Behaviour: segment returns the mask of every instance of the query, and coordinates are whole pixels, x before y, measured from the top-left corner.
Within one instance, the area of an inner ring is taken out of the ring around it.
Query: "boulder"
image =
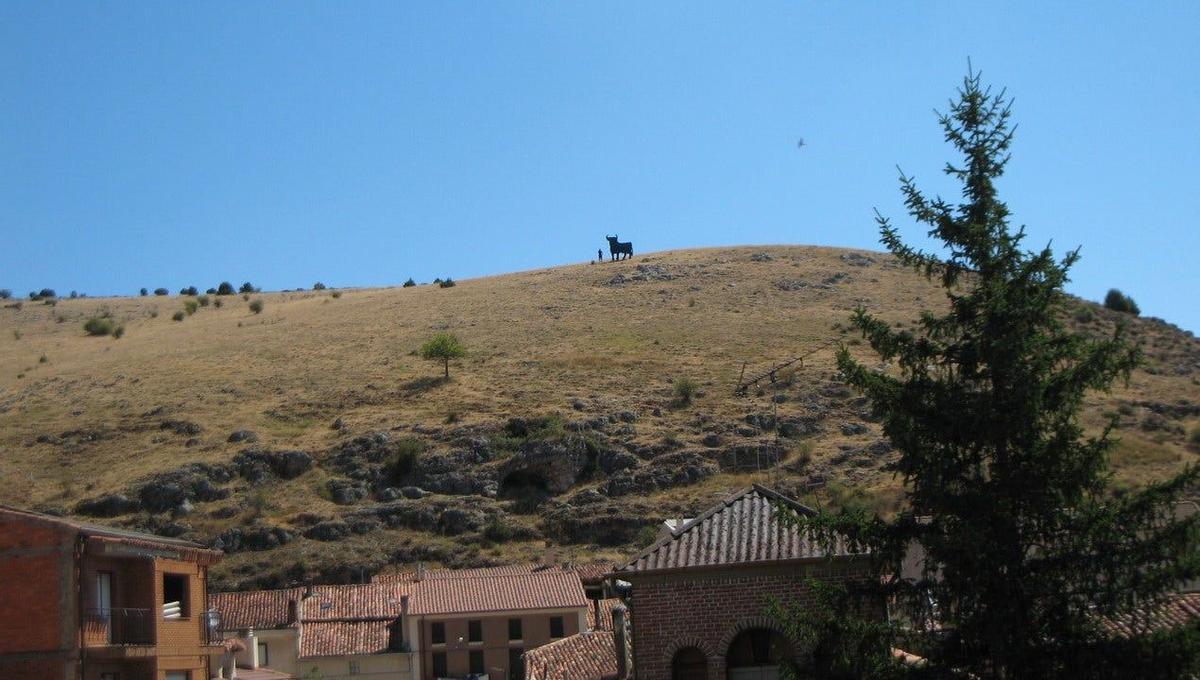
[[[413,499],[419,499],[429,495],[429,492],[417,486],[405,486],[400,489],[400,493],[404,498]]]
[[[562,442],[538,441],[527,443],[503,464],[500,475],[500,495],[519,493],[530,487],[552,494],[559,494],[571,488],[590,463],[587,447],[582,439],[572,439]]]
[[[227,442],[232,443],[253,443],[258,441],[259,437],[255,432],[248,430],[239,430],[230,434],[227,439]]]
[[[605,449],[598,454],[597,459],[597,466],[606,474],[612,474],[617,471],[636,467],[639,462],[638,457],[627,451],[619,449]]]
[[[846,436],[853,436],[865,433],[869,430],[865,425],[858,423],[843,423],[840,427],[841,433]]]
[[[113,517],[139,511],[142,504],[137,500],[120,493],[105,494],[96,498],[82,501],[76,507],[74,511],[78,514],[95,517]]]
[[[341,505],[352,505],[368,497],[368,492],[365,486],[360,483],[351,480],[341,479],[332,479],[327,482],[327,488],[330,493],[332,502]]]
[[[194,436],[200,434],[202,430],[201,426],[193,422],[183,420],[169,419],[160,422],[160,429],[165,430],[170,430],[179,435]]]
[[[352,532],[350,526],[345,522],[341,520],[331,520],[316,524],[303,533],[306,538],[322,541],[336,541],[341,540],[349,536]]]
[[[233,553],[245,551],[260,551],[269,550],[291,542],[295,538],[293,533],[281,527],[264,525],[239,528],[232,528],[219,535],[212,543],[213,548],[229,553]]]

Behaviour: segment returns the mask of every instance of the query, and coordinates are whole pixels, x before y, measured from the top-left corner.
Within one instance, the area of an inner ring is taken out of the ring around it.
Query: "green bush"
[[[415,281],[410,277],[404,282],[402,287],[413,287],[417,285]]]
[[[258,292],[258,289],[253,286],[252,283],[247,281],[243,283],[241,287],[239,288],[239,292],[244,293],[251,293]]]
[[[257,314],[261,313],[264,308],[264,302],[260,299],[255,299],[249,303],[249,308],[252,313]]]
[[[321,282],[316,282],[312,287],[314,291],[324,290],[327,288],[325,284]]]
[[[684,405],[689,405],[693,400],[698,390],[698,385],[691,379],[687,377],[680,377],[675,380],[673,387],[675,396],[679,404]]]
[[[188,286],[180,290],[180,295],[187,296],[195,296],[199,293],[195,286]]]
[[[196,299],[200,307],[207,307],[210,303],[210,297],[206,294],[204,295],[199,295]]]
[[[235,289],[230,282],[225,281],[220,283],[217,288],[216,293],[218,295],[231,295],[235,293]]]
[[[426,450],[422,440],[412,437],[405,437],[396,442],[394,452],[385,466],[385,474],[394,486],[400,486],[404,480],[414,469],[419,456]]]
[[[169,295],[168,289],[161,287],[154,289],[154,295],[159,296],[165,296]]]
[[[444,288],[454,287],[456,284],[452,278],[448,277],[445,279],[438,282],[439,287]]]
[[[143,296],[148,296],[149,292],[147,288],[143,287],[139,290],[139,295],[145,297]]]
[[[105,336],[113,333],[115,325],[111,318],[100,316],[87,319],[83,326],[86,334],[90,336]]]
[[[198,309],[199,305],[197,301],[192,299],[188,299],[183,302],[184,310],[187,315],[191,315],[195,313]]]
[[[179,322],[183,321],[186,315],[183,311],[176,311],[172,316],[172,320]]]
[[[335,290],[331,294],[332,297],[336,299],[341,297],[343,292]]]
[[[1091,323],[1095,318],[1094,314],[1090,308],[1084,307],[1078,310],[1075,315],[1075,319],[1078,323],[1085,324]]]
[[[213,305],[215,308],[221,308],[223,304],[223,302],[219,297],[215,299],[214,298]]]
[[[47,356],[43,354],[39,358],[39,363],[45,364],[49,361]]]
[[[1133,298],[1124,294],[1119,290],[1114,288],[1109,290],[1104,301],[1104,306],[1108,309],[1137,316],[1140,314],[1140,310]]]
[[[0,299],[6,300],[11,299],[12,293],[10,289],[0,289]]]
[[[206,295],[216,295],[217,293],[217,289],[215,288],[211,288],[211,287],[206,290]]]
[[[117,325],[113,330],[111,334],[114,339],[118,339],[122,338],[125,333],[125,329],[124,325]]]

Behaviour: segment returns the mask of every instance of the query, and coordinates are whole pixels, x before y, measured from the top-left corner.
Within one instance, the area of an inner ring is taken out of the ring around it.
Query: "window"
[[[446,640],[445,633],[445,624],[441,622],[435,622],[431,624],[431,629],[432,644],[445,644]]]
[[[482,650],[471,650],[469,653],[469,672],[473,674],[482,674],[485,672],[484,665],[484,655]]]
[[[185,574],[163,573],[162,582],[162,609],[163,617],[169,619],[183,618],[189,615],[188,607],[189,577]]]
[[[481,621],[477,620],[470,620],[468,623],[468,641],[471,643],[475,643],[482,642],[482,628]]]
[[[707,680],[707,663],[704,653],[696,647],[686,647],[676,652],[672,660],[672,680]]]
[[[525,673],[523,659],[523,648],[509,648],[508,671],[508,678],[525,678]]]
[[[559,616],[550,617],[550,638],[555,639],[564,637],[564,622],[563,617]]]
[[[167,671],[165,674],[165,680],[190,680],[190,671]]]
[[[508,619],[508,637],[510,641],[523,640],[522,623],[521,619],[517,618]]]
[[[433,674],[435,678],[443,678],[448,675],[447,668],[447,655],[443,652],[438,652],[433,654],[432,663]]]
[[[257,642],[258,658],[258,666],[270,666],[268,644],[265,642]]]
[[[359,663],[356,661],[349,661],[349,675],[359,675],[360,671]]]

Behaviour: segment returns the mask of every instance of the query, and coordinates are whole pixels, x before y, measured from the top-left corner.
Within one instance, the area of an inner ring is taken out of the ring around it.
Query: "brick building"
[[[806,515],[813,511],[771,490],[756,485],[737,494],[695,518],[677,523],[648,549],[614,571],[613,577],[631,584],[627,598],[632,626],[633,674],[639,680],[773,680],[779,677],[779,663],[800,653],[764,611],[773,597],[787,603],[803,603],[811,597],[806,581],[811,578],[841,580],[868,577],[869,567],[865,556],[851,553],[841,543],[828,552],[783,517],[781,507]]]
[[[193,543],[77,522],[0,505],[0,677],[10,680],[207,680],[210,651],[206,598],[207,569],[222,556]]]

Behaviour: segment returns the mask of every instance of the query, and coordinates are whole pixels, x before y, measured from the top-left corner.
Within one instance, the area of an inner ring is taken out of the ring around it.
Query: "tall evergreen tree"
[[[879,371],[859,362],[843,347],[837,362],[847,382],[867,394],[899,456],[895,468],[904,483],[909,510],[893,521],[851,510],[819,515],[810,525],[821,536],[846,535],[870,551],[883,579],[868,586],[913,614],[923,613],[939,633],[923,636],[917,649],[928,661],[917,674],[982,678],[1169,677],[1200,670],[1196,649],[1197,627],[1124,640],[1112,639],[1099,623],[1102,617],[1139,612],[1200,571],[1200,527],[1196,518],[1177,520],[1174,504],[1200,477],[1195,465],[1168,481],[1121,495],[1111,487],[1106,458],[1115,442],[1107,432],[1090,437],[1077,417],[1086,395],[1128,377],[1140,358],[1119,327],[1114,336],[1097,340],[1064,328],[1063,287],[1078,250],[1057,260],[1048,247],[1036,252],[1023,249],[1024,230],[1010,227],[1008,209],[994,185],[1005,169],[1013,136],[1009,98],[983,86],[978,74],[969,72],[947,112],[938,116],[946,138],[963,157],[943,170],[963,187],[959,203],[926,196],[903,172],[899,180],[908,213],[945,247],[932,253],[907,245],[889,219],[876,214],[883,243],[900,261],[941,284],[949,302],[947,313],[922,312],[916,333],[898,330],[860,308],[853,322],[886,365]],[[923,574],[907,581],[898,578],[906,554],[925,554]],[[897,629],[883,625],[869,634],[896,644]],[[889,664],[859,664],[877,674],[891,673]],[[870,647],[886,654],[888,643]]]

